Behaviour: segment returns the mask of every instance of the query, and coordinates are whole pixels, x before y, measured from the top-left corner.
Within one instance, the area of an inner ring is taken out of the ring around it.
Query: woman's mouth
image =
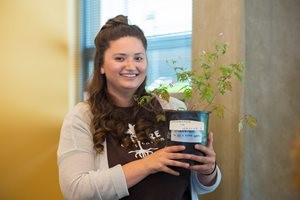
[[[122,75],[120,76],[131,78],[138,76],[138,74],[132,73],[123,73],[119,75]]]

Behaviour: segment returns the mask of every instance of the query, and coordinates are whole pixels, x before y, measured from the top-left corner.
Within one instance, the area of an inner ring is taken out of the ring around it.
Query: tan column
[[[221,61],[227,64],[243,60],[244,58],[244,21],[243,23],[244,8],[243,1],[239,0],[225,0],[221,1],[217,0],[193,0],[193,41],[192,46],[193,58],[200,54],[203,50],[207,51],[213,47],[212,44],[217,38],[219,33],[223,33],[224,40],[229,43],[229,49],[227,55]],[[241,169],[242,165],[242,134],[239,133],[237,127],[241,105],[242,84],[238,82],[233,82],[233,91],[225,97],[219,98],[216,100],[223,103],[230,111],[225,113],[225,118],[221,120],[212,115],[210,122],[210,130],[214,132],[214,147],[217,154],[217,160],[222,172],[222,181],[220,186],[216,191],[201,198],[202,199],[213,199],[236,200],[241,199],[241,183],[242,173]],[[193,65],[194,69],[197,65]]]

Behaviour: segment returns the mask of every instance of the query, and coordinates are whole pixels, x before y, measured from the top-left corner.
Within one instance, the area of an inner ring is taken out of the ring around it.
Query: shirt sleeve
[[[205,194],[214,191],[219,185],[221,181],[221,172],[218,166],[217,167],[217,175],[216,180],[214,184],[210,186],[206,186],[201,183],[197,177],[197,173],[193,171],[191,174],[191,190],[192,200],[196,199],[198,200],[198,195],[201,194]]]
[[[95,153],[90,125],[91,121],[91,114],[88,105],[84,103],[80,103],[66,115],[62,126],[59,144],[57,153],[58,159],[59,178],[61,190],[65,199],[73,199],[71,200],[84,199],[86,200],[91,199],[118,199],[129,195],[126,182],[125,176],[123,171],[121,165],[117,165],[111,168],[108,168],[106,149],[100,155]]]

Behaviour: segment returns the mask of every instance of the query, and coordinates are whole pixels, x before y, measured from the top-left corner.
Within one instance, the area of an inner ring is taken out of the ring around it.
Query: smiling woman
[[[147,61],[145,48],[140,40],[134,37],[124,37],[112,42],[110,42],[110,46],[107,50],[104,55],[104,63],[100,69],[102,74],[106,76],[107,86],[109,93],[117,99],[123,100],[122,96],[125,94],[129,99],[129,101],[132,101],[132,96],[145,79],[146,77]],[[132,104],[132,102],[125,103],[115,102],[121,106],[125,107]],[[127,49],[129,45],[131,48]]]
[[[129,24],[126,16],[119,15],[107,21],[95,38],[95,51],[93,76],[88,87],[88,99],[78,104],[67,114],[62,127],[58,151],[59,174],[61,188],[65,199],[108,199],[112,200],[125,198],[136,199],[161,199],[179,199],[183,200],[198,199],[197,195],[213,191],[220,184],[221,174],[215,160],[216,155],[213,149],[213,139],[211,134],[208,141],[208,146],[196,145],[196,151],[202,151],[207,156],[200,156],[183,153],[185,146],[166,146],[166,122],[156,120],[156,113],[163,113],[166,108],[177,109],[180,101],[174,98],[167,102],[162,103],[156,98],[152,98],[149,104],[142,107],[134,100],[148,94],[145,89],[146,81],[147,57],[146,58],[147,41],[143,32],[138,26]],[[201,165],[190,166],[187,160],[196,161],[201,161]]]
[[[139,24],[143,30],[148,41],[147,54],[149,58],[147,71],[148,75],[146,85],[152,85],[157,80],[161,80],[161,77],[170,77],[171,80],[175,80],[176,76],[173,68],[166,63],[167,60],[172,59],[177,60],[179,64],[186,66],[191,66],[191,42],[192,20],[192,0],[171,0],[157,1],[141,0],[137,1],[133,0],[87,0],[81,1],[80,10],[81,23],[80,26],[81,33],[82,65],[81,64],[82,73],[80,85],[80,93],[83,94],[86,83],[93,71],[93,59],[94,51],[93,40],[98,31],[98,26],[105,24],[106,20],[120,14],[129,16],[132,24]],[[173,9],[168,9],[171,4]]]

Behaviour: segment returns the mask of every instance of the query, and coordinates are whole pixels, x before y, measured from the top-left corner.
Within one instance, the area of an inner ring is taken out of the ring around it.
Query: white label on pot
[[[188,131],[180,131],[172,130],[171,133],[171,141],[179,142],[194,143],[201,143],[202,141],[203,132],[201,131],[194,131],[196,130]]]
[[[199,121],[187,120],[171,120],[169,126],[169,128],[172,132],[172,130],[183,131],[189,131],[194,130],[203,131],[204,129],[204,123]]]

